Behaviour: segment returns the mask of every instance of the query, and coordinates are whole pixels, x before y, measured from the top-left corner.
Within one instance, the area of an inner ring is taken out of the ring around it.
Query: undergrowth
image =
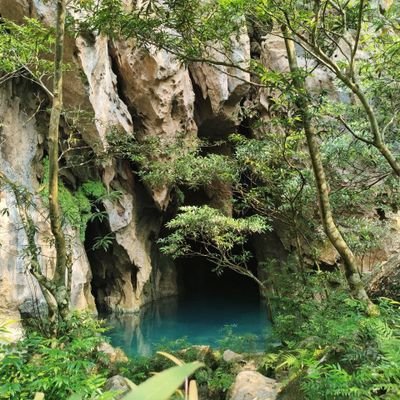
[[[307,286],[314,289],[296,293],[300,297],[284,298],[274,321],[275,332],[283,343],[282,348],[265,355],[263,371],[282,381],[288,391],[297,386],[296,399],[323,400],[362,399],[378,400],[383,399],[392,400],[400,398],[400,304],[389,299],[382,298],[379,302],[380,316],[369,317],[364,304],[349,297],[344,289],[329,290],[316,284],[315,279],[312,285]]]
[[[68,321],[61,324],[59,328],[58,336],[51,338],[32,330],[28,330],[25,338],[14,344],[8,344],[0,346],[0,399],[16,400],[33,399],[35,392],[43,392],[46,400],[54,400],[67,399],[71,394],[79,393],[87,398],[96,399],[102,398],[102,388],[106,380],[107,372],[107,360],[102,352],[97,351],[97,347],[105,338],[100,334],[104,331],[100,323],[87,314],[73,314]]]

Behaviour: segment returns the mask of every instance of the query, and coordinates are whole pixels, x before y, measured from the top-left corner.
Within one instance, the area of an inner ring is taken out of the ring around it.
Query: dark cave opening
[[[109,313],[113,311],[118,304],[123,301],[124,293],[123,287],[126,280],[130,277],[132,288],[136,288],[136,270],[133,268],[125,251],[114,239],[107,220],[94,219],[87,224],[85,239],[85,246],[92,272],[91,291],[94,298],[97,311],[101,314]],[[98,245],[103,238],[108,238],[108,243],[103,246]]]
[[[91,291],[95,301],[96,308],[99,313],[105,313],[110,311],[104,301],[107,291],[107,286],[112,286],[112,283],[115,278],[110,275],[109,271],[104,267],[107,262],[111,262],[110,256],[104,247],[95,248],[97,238],[104,237],[110,233],[110,230],[107,224],[101,222],[95,219],[96,220],[89,221],[87,225],[85,239],[85,246],[92,272]]]
[[[257,304],[261,301],[259,288],[256,282],[249,277],[238,273],[228,268],[224,268],[221,274],[214,271],[214,266],[204,258],[200,257],[186,258],[181,259],[176,262],[177,274],[177,280],[180,297],[183,299],[198,299],[208,302],[212,304],[215,299],[217,304],[222,299],[235,302],[240,301]],[[252,273],[257,277],[257,270],[256,261],[252,260],[248,266]]]

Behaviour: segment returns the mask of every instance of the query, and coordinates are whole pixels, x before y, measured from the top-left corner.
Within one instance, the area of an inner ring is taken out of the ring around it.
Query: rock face
[[[193,138],[197,132],[197,127],[194,121],[194,95],[192,85],[188,71],[175,57],[162,50],[158,51],[152,48],[147,51],[136,48],[133,40],[113,43],[112,53],[115,65],[118,70],[119,81],[121,92],[134,118],[136,134],[139,140],[151,137],[159,138],[161,146],[175,143],[178,138],[189,139]],[[149,188],[155,203],[160,210],[165,210],[170,201],[169,188],[165,187]]]
[[[78,37],[76,41],[76,45],[82,70],[87,79],[87,83],[86,92],[94,112],[94,118],[96,129],[94,140],[99,140],[103,149],[108,146],[106,136],[110,128],[119,129],[129,135],[133,135],[133,122],[126,105],[119,96],[117,90],[117,78],[112,69],[110,55],[108,49],[108,41],[105,36],[95,37],[94,43],[88,43],[85,39]]]
[[[133,40],[113,41],[103,36],[66,38],[65,58],[71,65],[64,78],[64,103],[67,110],[80,113],[77,129],[72,116],[65,116],[59,131],[66,136],[78,133],[82,144],[89,147],[96,155],[108,148],[107,134],[112,130],[124,135],[135,136],[139,141],[155,136],[165,145],[183,141],[189,145],[197,135],[216,136],[230,132],[240,121],[238,116],[241,101],[249,89],[247,73],[227,67],[223,71],[200,64],[191,65],[189,69],[168,53],[151,48],[146,51],[137,48]],[[176,272],[174,265],[159,252],[156,242],[165,213],[171,201],[170,187],[153,188],[144,186],[135,175],[129,163],[115,159],[107,159],[96,165],[73,168],[63,172],[64,182],[71,191],[88,179],[102,179],[108,191],[118,190],[122,195],[115,201],[104,201],[102,207],[107,216],[107,221],[100,223],[89,223],[84,244],[75,228],[65,225],[73,249],[72,306],[81,309],[127,312],[137,311],[142,305],[155,299],[177,293]],[[46,111],[51,101],[41,88],[20,78],[10,80],[0,88],[0,169],[9,180],[32,194],[34,204],[28,211],[39,228],[36,237],[42,268],[50,277],[54,269],[54,250],[50,244],[52,239],[45,202],[39,194],[43,167],[42,163],[47,151],[46,139],[49,117]],[[3,186],[0,193],[0,206],[5,212],[0,214],[0,288],[2,295],[0,302],[0,317],[18,319],[20,312],[32,313],[35,309],[43,309],[45,303],[39,287],[27,271],[27,262],[24,251],[27,242],[13,191]],[[55,15],[52,3],[40,0],[0,0],[0,15],[22,23],[24,16],[33,16],[52,26]],[[235,48],[230,58],[245,66],[250,58],[250,47],[247,32],[243,31],[235,40]],[[91,249],[91,240],[99,234],[111,234],[112,242],[107,252]],[[229,187],[221,189],[229,197]],[[239,79],[231,76],[237,74]]]
[[[237,376],[229,397],[230,400],[276,400],[278,393],[277,383],[274,379],[268,378],[255,371],[241,371]]]
[[[121,349],[117,348],[115,348],[108,343],[104,342],[98,346],[97,351],[104,353],[108,360],[111,364],[127,362],[128,358]]]
[[[386,297],[392,299],[396,301],[400,301],[400,259],[399,254],[396,254],[380,267],[379,271],[375,271],[375,272],[367,287],[368,293],[371,297],[375,298],[382,297]]]
[[[271,69],[287,70],[283,41],[271,35],[264,37],[261,43],[250,42],[249,33],[244,29],[231,39],[234,48],[227,59],[218,53],[214,54],[221,63],[218,67],[197,63],[182,65],[176,57],[155,48],[139,49],[133,40],[118,41],[94,34],[76,38],[68,37],[65,44],[65,58],[70,67],[65,75],[63,92],[66,113],[60,125],[63,146],[73,134],[96,157],[109,148],[108,135],[111,131],[134,138],[143,143],[147,138],[157,138],[163,146],[179,143],[183,151],[197,138],[216,139],[225,138],[240,127],[243,107],[251,102],[250,76],[244,69],[249,63],[252,51],[257,51],[261,61]],[[177,272],[174,264],[160,253],[156,242],[163,224],[175,211],[176,205],[170,187],[160,185],[156,188],[143,184],[138,177],[139,166],[111,155],[94,163],[74,166],[63,170],[63,183],[72,192],[88,180],[102,180],[108,193],[117,192],[121,195],[113,201],[105,199],[99,207],[106,217],[103,221],[90,221],[87,226],[86,239],[82,244],[78,230],[66,223],[65,228],[73,248],[72,307],[102,311],[135,312],[146,303],[178,293]],[[33,201],[29,211],[38,228],[36,239],[42,268],[50,277],[54,268],[54,252],[45,201],[39,194],[44,160],[47,153],[47,141],[49,97],[41,87],[21,78],[14,78],[0,86],[0,170],[7,179],[31,193]],[[13,191],[2,186],[0,195],[0,250],[0,318],[18,319],[20,311],[31,313],[43,307],[44,301],[38,285],[27,272],[26,246],[27,242]],[[54,22],[54,3],[42,0],[0,0],[0,15],[22,23],[24,16],[33,16],[52,26]],[[215,181],[200,194],[213,206],[220,209],[228,215],[232,213],[232,192],[230,186]],[[308,85],[330,88],[331,78],[324,72],[317,68]],[[270,94],[267,90],[259,90],[256,95],[261,114],[268,115]],[[273,238],[273,243],[280,243],[275,252],[283,259],[291,243],[285,243],[278,231],[279,238]],[[267,238],[263,237],[256,252],[260,262],[272,254],[264,249]],[[107,250],[93,248],[95,237],[108,237],[110,242]],[[229,155],[231,150],[228,145],[212,151]],[[170,162],[155,153],[154,158],[165,163]],[[229,66],[229,62],[237,63],[242,69]],[[336,254],[329,253],[330,258],[336,259]]]
[[[226,56],[216,51],[209,57],[228,65],[226,66],[214,66],[201,63],[194,63],[190,68],[194,83],[198,88],[200,92],[198,101],[199,105],[196,110],[196,118],[201,130],[207,135],[206,128],[213,128],[213,135],[217,134],[230,133],[229,130],[241,121],[238,115],[240,108],[240,100],[248,93],[249,89],[250,74],[239,69],[229,66],[229,64],[234,63],[244,69],[248,66],[250,58],[250,40],[246,30],[242,30],[240,34],[230,39],[235,44],[231,54]]]
[[[120,375],[115,375],[108,379],[107,380],[105,385],[104,388],[106,391],[116,392],[118,394],[112,398],[118,399],[121,399],[125,394],[131,390],[131,388],[126,380],[127,379]]]
[[[222,357],[225,362],[229,363],[238,361],[242,359],[242,355],[239,354],[232,351],[228,349],[229,350],[225,350]]]
[[[40,152],[39,147],[42,140],[38,123],[34,114],[35,104],[33,95],[29,96],[24,95],[29,86],[15,87],[12,82],[0,87],[0,114],[2,122],[0,156],[0,169],[7,179],[16,184],[18,188],[22,188],[33,195],[28,210],[37,228],[37,245],[43,269],[50,277],[54,269],[54,248],[49,245],[51,234],[46,208],[40,196],[34,193],[38,190],[38,184],[33,166]],[[18,310],[31,313],[43,307],[43,300],[41,291],[35,280],[27,271],[28,258],[26,253],[27,239],[17,206],[15,194],[11,187],[2,185],[0,196],[0,206],[3,211],[0,215],[0,290],[2,294],[2,299],[0,303],[0,313],[10,315],[11,319],[18,318]],[[72,288],[72,303],[75,308],[86,309],[95,309],[90,287],[91,273],[85,249],[77,234],[68,227],[68,232],[72,237],[73,259]]]

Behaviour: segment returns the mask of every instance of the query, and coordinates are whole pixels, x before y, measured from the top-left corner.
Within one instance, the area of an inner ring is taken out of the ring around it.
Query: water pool
[[[194,295],[189,296],[164,299],[153,303],[143,308],[141,312],[137,314],[114,315],[106,318],[107,324],[111,329],[106,335],[110,337],[112,345],[120,347],[130,356],[140,355],[145,356],[153,354],[161,343],[171,342],[185,338],[184,342],[196,345],[209,345],[213,347],[218,347],[222,344],[231,348],[247,346],[247,351],[259,351],[265,348],[265,339],[271,329],[265,306],[256,298],[241,298],[237,296],[228,296],[224,295],[203,297]],[[230,331],[229,338],[225,336]]]

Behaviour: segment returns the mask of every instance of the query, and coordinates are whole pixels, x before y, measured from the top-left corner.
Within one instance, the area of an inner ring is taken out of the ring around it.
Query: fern
[[[400,324],[399,305],[383,298],[380,303],[381,315],[377,317],[369,317],[363,311],[363,306],[355,300],[349,300],[339,294],[319,303],[309,299],[300,307],[308,314],[299,325],[297,340],[287,342],[287,349],[266,356],[264,362],[267,369],[273,368],[279,376],[285,376],[283,383],[287,386],[297,379],[306,399],[337,400],[352,399],[359,400],[392,400],[400,398]],[[292,319],[285,319],[285,324]],[[278,318],[278,324],[282,321]]]

